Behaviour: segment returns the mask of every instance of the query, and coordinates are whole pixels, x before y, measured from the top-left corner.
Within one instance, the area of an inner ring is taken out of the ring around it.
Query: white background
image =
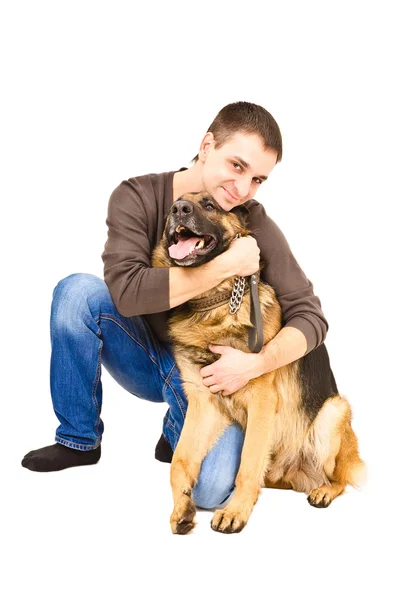
[[[2,326],[2,423],[0,441],[3,482],[2,500],[3,598],[60,599],[154,597],[237,598],[248,592],[271,598],[350,597],[397,596],[398,502],[398,389],[398,224],[394,214],[399,198],[398,25],[394,2],[200,2],[193,4],[178,2],[37,2],[4,3],[0,18],[1,80]],[[105,222],[109,195],[122,180],[146,173],[174,170],[188,166],[212,120],[223,106],[240,99],[261,104],[275,116],[283,136],[283,159],[256,196],[284,233],[297,260],[315,288],[330,326],[326,342],[338,388],[350,401],[361,454],[371,470],[369,483],[362,493],[350,488],[326,510],[314,510],[301,493],[263,489],[248,525],[239,535],[221,535],[210,530],[211,511],[198,512],[196,528],[190,536],[172,536],[168,524],[173,501],[169,485],[169,466],[153,459],[167,405],[154,405],[125,393],[103,368],[103,419],[105,423],[101,461],[96,465],[53,473],[34,473],[19,464],[27,451],[53,443],[58,422],[52,410],[49,382],[50,348],[49,322],[52,292],[59,280],[76,271],[103,275],[102,253],[107,231]]]

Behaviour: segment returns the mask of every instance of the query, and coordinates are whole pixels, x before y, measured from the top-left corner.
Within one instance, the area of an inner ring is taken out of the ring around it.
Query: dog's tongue
[[[197,243],[201,238],[199,237],[191,237],[189,238],[180,239],[177,244],[173,244],[168,248],[169,254],[172,258],[181,259],[189,255],[192,251]]]

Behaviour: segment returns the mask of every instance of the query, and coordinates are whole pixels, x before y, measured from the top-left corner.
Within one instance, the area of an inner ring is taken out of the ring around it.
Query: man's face
[[[212,132],[208,132],[203,140],[199,157],[203,161],[202,178],[204,189],[213,196],[220,206],[226,211],[253,198],[259,187],[275,166],[277,157],[277,151],[270,149],[264,150],[261,138],[257,135],[249,135],[241,133],[237,133],[225,144],[220,149],[214,150],[215,143]],[[203,155],[203,148],[207,153]],[[242,161],[248,164],[246,167]]]

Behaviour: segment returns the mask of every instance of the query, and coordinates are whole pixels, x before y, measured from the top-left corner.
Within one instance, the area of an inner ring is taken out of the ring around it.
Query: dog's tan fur
[[[220,358],[208,349],[208,344],[229,345],[244,352],[250,352],[248,345],[248,329],[251,325],[250,316],[250,294],[245,294],[239,312],[230,315],[228,304],[203,312],[192,312],[186,303],[175,308],[169,322],[169,331],[173,342],[174,356],[181,375],[188,406],[183,429],[172,459],[171,474],[174,508],[171,518],[171,528],[174,533],[185,533],[194,527],[195,506],[192,497],[192,490],[197,481],[203,459],[218,440],[227,426],[237,421],[245,432],[240,468],[235,481],[235,491],[228,505],[223,509],[215,511],[211,524],[214,530],[227,533],[240,531],[246,524],[259,495],[260,487],[270,487],[305,492],[311,505],[318,507],[326,507],[345,490],[347,483],[359,488],[367,478],[366,466],[359,456],[357,439],[351,427],[351,408],[345,396],[335,394],[326,399],[316,417],[311,421],[301,408],[302,384],[299,375],[300,359],[278,369],[251,380],[244,387],[227,398],[218,393],[213,394],[202,382],[201,368]],[[225,243],[239,233],[243,236],[251,233],[240,218],[232,212],[220,212],[206,211],[200,201],[204,196],[203,192],[196,194],[186,194],[180,198],[192,202],[211,223],[217,224]],[[259,295],[263,321],[264,345],[274,337],[281,328],[281,308],[272,287],[260,280]],[[169,267],[175,265],[168,253],[165,235],[168,222],[168,218],[163,237],[153,252],[151,264],[155,267]],[[233,276],[196,298],[204,298],[222,290],[233,290]]]

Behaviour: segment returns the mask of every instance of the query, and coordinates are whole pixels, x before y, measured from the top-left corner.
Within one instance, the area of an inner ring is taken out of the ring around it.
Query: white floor
[[[371,469],[369,483],[362,492],[349,488],[325,510],[309,506],[305,495],[291,491],[263,489],[247,527],[239,534],[225,535],[214,532],[210,526],[212,511],[198,511],[195,529],[188,536],[177,536],[170,533],[169,518],[172,507],[168,464],[158,462],[153,457],[167,405],[155,405],[135,398],[120,388],[103,369],[103,417],[105,425],[101,459],[98,464],[51,473],[36,473],[20,467],[20,459],[29,450],[53,443],[53,431],[57,423],[49,401],[34,397],[20,401],[27,413],[21,421],[19,434],[9,439],[2,500],[3,585],[7,590],[6,600],[28,596],[42,599],[130,598],[134,593],[144,597],[172,598],[183,595],[192,598],[241,597],[249,591],[273,598],[308,598],[316,593],[326,598],[374,597],[378,593],[395,598],[398,530],[398,498],[379,463],[380,457],[370,445],[370,457],[363,439],[369,435],[362,420],[353,424],[360,440],[361,454]],[[132,426],[137,432],[136,438],[130,431]]]
[[[1,14],[1,42],[7,55],[2,72],[2,153],[0,187],[1,208],[1,296],[0,458],[1,462],[0,598],[6,600],[182,600],[298,600],[399,599],[399,319],[397,313],[399,301],[399,150],[398,20],[395,2],[205,2],[195,4],[130,2],[3,2]],[[321,301],[329,326],[327,346],[339,389],[351,402],[361,455],[371,470],[366,491],[349,490],[326,509],[311,508],[304,495],[290,491],[263,490],[246,528],[240,534],[222,535],[210,529],[211,512],[198,512],[196,528],[187,536],[173,536],[168,523],[173,504],[169,483],[169,465],[155,461],[154,451],[167,405],[152,405],[127,394],[103,372],[105,430],[100,463],[53,473],[35,473],[21,467],[21,458],[30,450],[52,444],[58,422],[52,410],[49,386],[50,310],[53,289],[62,278],[79,271],[103,276],[102,254],[107,234],[106,218],[110,193],[125,179],[147,173],[158,173],[186,167],[198,150],[205,129],[223,106],[241,100],[262,104],[277,119],[283,135],[283,159],[256,196],[279,227]]]

